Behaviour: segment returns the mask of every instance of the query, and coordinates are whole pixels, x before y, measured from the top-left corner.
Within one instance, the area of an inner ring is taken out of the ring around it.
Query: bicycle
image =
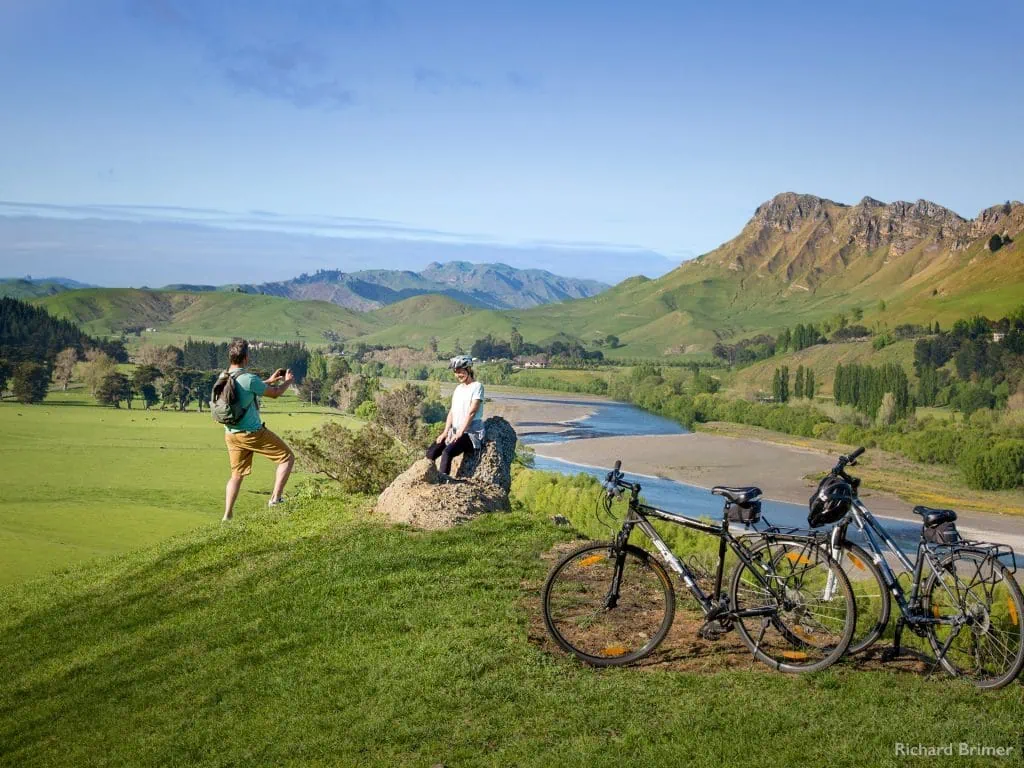
[[[847,651],[852,654],[866,650],[881,637],[889,622],[893,598],[899,610],[892,647],[883,653],[883,661],[900,656],[902,631],[906,628],[927,640],[935,656],[935,662],[952,675],[970,678],[979,688],[993,689],[1003,687],[1016,678],[1024,665],[1024,597],[1013,575],[1017,571],[1012,547],[962,539],[955,527],[955,511],[918,506],[912,511],[922,517],[921,535],[913,563],[900,549],[858,496],[860,480],[846,471],[865,450],[862,446],[847,456],[841,456],[828,475],[847,481],[854,491],[851,508],[830,532],[828,540],[829,553],[851,576],[856,586],[859,627]],[[884,546],[911,577],[909,597],[885,558]],[[852,522],[864,536],[869,551],[847,539],[847,531]],[[921,587],[927,564],[929,577]]]
[[[827,550],[826,540],[818,535],[756,534],[737,537],[730,532],[730,523],[750,525],[760,519],[760,488],[716,486],[711,492],[724,498],[724,509],[720,526],[639,503],[640,484],[625,482],[619,460],[606,477],[605,509],[610,512],[612,501],[629,491],[628,508],[620,529],[611,542],[589,542],[566,555],[554,566],[543,587],[542,603],[545,627],[560,647],[587,663],[598,667],[629,664],[651,654],[665,638],[673,623],[676,605],[674,588],[664,565],[649,552],[628,542],[635,528],[640,528],[693,596],[705,617],[699,634],[707,639],[716,639],[734,628],[756,659],[782,672],[813,672],[834,664],[845,652],[855,627],[855,602],[849,580]],[[704,593],[694,572],[675,555],[651,523],[652,518],[720,538],[713,594]],[[728,597],[722,590],[727,548],[739,559],[731,576]]]

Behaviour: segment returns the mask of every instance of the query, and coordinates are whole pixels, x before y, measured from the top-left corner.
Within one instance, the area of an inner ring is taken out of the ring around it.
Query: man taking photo
[[[231,472],[226,488],[224,522],[232,519],[234,506],[244,477],[251,473],[253,454],[258,453],[277,463],[274,487],[268,506],[276,506],[284,502],[283,492],[294,464],[294,454],[285,442],[263,424],[259,411],[259,396],[276,398],[285,393],[294,381],[292,372],[279,369],[265,381],[245,369],[249,362],[249,345],[245,339],[234,339],[230,345],[228,374],[234,377],[239,408],[244,409],[243,417],[236,423],[225,427],[225,440],[228,450]]]

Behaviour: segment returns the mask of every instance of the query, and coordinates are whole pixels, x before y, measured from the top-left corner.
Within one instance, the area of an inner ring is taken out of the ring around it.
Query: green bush
[[[347,429],[335,422],[327,422],[308,436],[291,436],[301,467],[313,473],[324,475],[340,483],[343,490],[349,493],[381,493],[409,464],[413,454],[377,424],[367,424],[357,432]]]
[[[619,529],[626,510],[626,502],[622,498],[613,504],[610,517],[603,509],[604,490],[596,478],[582,473],[572,476],[514,467],[511,498],[515,506],[545,520],[557,515],[565,516],[574,528],[589,539],[609,541]],[[655,523],[655,527],[671,548],[680,556],[697,552],[706,553],[717,552],[718,539],[674,524]],[[632,541],[653,551],[653,545],[637,528]]]
[[[1024,440],[1002,440],[992,444],[980,441],[972,442],[960,457],[959,464],[965,480],[970,487],[988,490],[1011,489],[1024,484]]]

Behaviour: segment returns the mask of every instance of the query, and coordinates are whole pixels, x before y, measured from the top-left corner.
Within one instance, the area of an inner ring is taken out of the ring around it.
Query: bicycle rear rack
[[[1006,567],[1010,574],[1015,574],[1017,570],[1015,553],[1012,547],[1008,545],[981,541],[977,540],[962,539],[956,542],[948,544],[927,544],[930,549],[937,552],[947,552],[951,554],[955,552],[971,552],[979,554],[987,559],[998,560]]]

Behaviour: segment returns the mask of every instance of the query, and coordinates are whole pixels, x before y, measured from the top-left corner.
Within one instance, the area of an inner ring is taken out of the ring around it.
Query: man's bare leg
[[[274,503],[280,500],[294,464],[294,456],[290,456],[287,460],[278,464],[275,476],[275,482],[270,502]]]
[[[225,500],[225,512],[222,521],[227,521],[232,519],[233,513],[233,507],[237,498],[244,476],[240,475],[232,474],[227,482]]]

